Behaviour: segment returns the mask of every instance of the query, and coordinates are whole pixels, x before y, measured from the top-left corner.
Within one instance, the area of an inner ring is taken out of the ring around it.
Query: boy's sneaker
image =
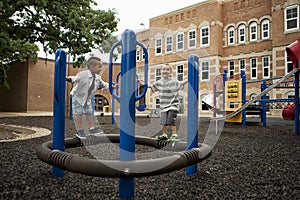
[[[95,136],[103,134],[103,130],[102,130],[98,128],[94,128],[89,130],[89,135],[95,135]]]
[[[84,131],[85,130],[79,130],[76,132],[76,136],[80,139],[86,139],[86,137]]]
[[[180,141],[180,140],[177,134],[172,134],[168,140],[170,142],[175,142]]]
[[[155,139],[158,140],[168,140],[168,135],[164,133],[163,134],[157,135],[156,135]]]

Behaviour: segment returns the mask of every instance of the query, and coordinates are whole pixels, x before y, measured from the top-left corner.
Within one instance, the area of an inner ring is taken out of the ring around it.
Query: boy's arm
[[[136,80],[139,81],[137,82],[141,84],[144,85],[144,81],[140,79]],[[148,88],[150,88],[153,92],[153,88],[152,90],[153,86],[152,84],[148,84],[147,87]]]
[[[180,83],[184,86],[188,81],[189,80],[185,80]]]
[[[182,81],[180,81],[179,84],[179,88],[177,89],[183,90],[185,85],[188,81],[186,80]]]
[[[108,83],[103,81],[102,82],[101,78],[98,86],[98,89],[100,89],[104,90],[109,89],[109,84]]]
[[[79,76],[68,76],[67,78],[66,76],[66,81],[72,83],[79,82],[80,78]]]

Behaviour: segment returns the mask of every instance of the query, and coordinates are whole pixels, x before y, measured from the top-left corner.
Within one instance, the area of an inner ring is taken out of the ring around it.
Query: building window
[[[263,57],[262,58],[262,66],[263,74],[263,78],[269,78],[270,76],[270,58],[269,56],[265,56]]]
[[[234,43],[235,38],[234,37],[234,28],[232,27],[228,29],[228,45],[233,45]]]
[[[158,96],[156,99],[155,97],[155,107],[156,109],[160,109],[160,100]]]
[[[246,60],[244,59],[240,59],[239,62],[239,66],[240,72],[242,70],[246,71]]]
[[[246,41],[246,34],[245,29],[246,31],[245,25],[241,25],[238,30],[239,30],[239,43],[245,43]]]
[[[252,42],[257,40],[257,24],[258,23],[254,22],[250,24],[250,42]]]
[[[157,81],[161,79],[161,69],[160,68],[156,68],[155,71],[155,81]]]
[[[251,58],[250,61],[250,75],[251,79],[257,79],[257,58]]]
[[[139,61],[140,61],[140,49],[137,49],[136,52],[136,60]]]
[[[286,51],[285,54],[286,55],[285,58],[286,56],[285,63],[285,70],[286,74],[293,70],[293,64],[289,57],[288,58]]]
[[[204,95],[202,95],[201,98],[201,107],[202,111],[208,111],[209,109],[209,105],[203,101],[206,97],[207,98],[208,95],[206,94]]]
[[[257,94],[256,93],[252,93],[251,95],[250,93],[250,100],[252,100],[256,98]]]
[[[209,61],[205,61],[201,62],[201,81],[205,81],[209,80]]]
[[[196,10],[192,10],[192,17],[195,18],[196,16]]]
[[[145,60],[145,53],[144,50],[142,50],[142,60]],[[148,58],[148,59],[150,59]],[[149,57],[149,56],[148,56]]]
[[[235,76],[234,75],[235,71],[234,66],[234,62],[235,61],[232,60],[228,61],[228,67],[229,77]]]
[[[294,5],[285,8],[285,31],[299,30],[299,5]]]
[[[177,80],[179,81],[183,81],[184,79],[184,74],[183,69],[184,71],[184,66],[182,65],[178,65],[177,68]]]
[[[189,10],[187,13],[187,19],[190,19],[191,17],[191,12]]]
[[[157,38],[155,41],[155,55],[158,55],[162,54],[162,39],[161,38]]]
[[[168,37],[167,35],[165,42],[166,42],[165,47],[165,49],[166,47],[165,52],[168,53],[172,52],[172,45],[173,47],[172,41],[173,39],[171,35],[169,35]]]
[[[261,25],[262,33],[262,38],[263,40],[268,39],[269,39],[270,35],[269,37],[270,33],[269,35],[270,31],[269,20],[264,20]]]
[[[181,13],[180,18],[182,22],[184,19],[184,13]]]
[[[188,33],[188,41],[189,39],[188,43],[188,47],[189,49],[196,48],[196,30],[190,30]]]
[[[182,96],[180,96],[178,97],[179,101],[179,106],[178,113],[182,114],[183,112],[184,114],[184,97]]]
[[[286,95],[288,99],[295,99],[295,93],[293,92],[288,92]]]
[[[208,26],[206,27],[202,27],[200,33],[201,31],[200,35],[201,33],[201,47],[209,46],[209,28]]]
[[[184,33],[178,33],[176,37],[176,42],[177,40],[176,45],[176,50],[178,51],[182,51],[184,48]]]

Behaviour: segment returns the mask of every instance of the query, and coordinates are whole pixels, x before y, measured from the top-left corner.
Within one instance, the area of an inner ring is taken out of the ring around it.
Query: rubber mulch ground
[[[135,178],[135,192],[134,199],[162,200],[167,199],[183,199],[187,200],[204,199],[300,199],[300,136],[295,135],[294,122],[280,119],[268,119],[266,128],[254,118],[254,120],[247,122],[247,126],[227,122],[214,149],[211,157],[201,163],[197,163],[198,169],[197,173],[187,177],[185,169],[155,176]],[[52,167],[38,159],[36,152],[37,147],[43,143],[51,140],[51,135],[43,137],[17,141],[0,143],[0,168],[1,172],[0,185],[0,199],[21,199],[25,200],[42,199],[64,200],[85,199],[119,199],[119,178],[112,178],[94,177],[65,171],[64,178],[53,178],[51,172]],[[0,119],[0,124],[10,124],[41,127],[52,130],[53,117],[9,117]],[[112,125],[110,116],[97,118],[106,133],[119,133],[118,126]],[[203,140],[209,125],[207,120],[200,121],[199,141]],[[66,119],[66,137],[74,137],[75,130],[72,122]],[[145,117],[137,120],[141,125],[149,123],[150,119]],[[108,149],[105,158],[116,153]],[[72,153],[80,153],[75,148]]]

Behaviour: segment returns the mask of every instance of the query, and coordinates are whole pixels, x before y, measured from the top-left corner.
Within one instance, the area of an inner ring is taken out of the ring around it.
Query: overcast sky
[[[106,10],[109,8],[115,8],[118,13],[118,17],[120,21],[118,25],[118,30],[119,28],[118,34],[121,34],[124,30],[129,29],[134,30],[146,28],[149,28],[149,19],[173,11],[204,1],[205,0],[146,0],[148,1],[142,0],[96,0],[100,9]],[[146,26],[140,25],[141,23]]]
[[[142,0],[95,0],[98,4],[97,8],[105,10],[116,8],[114,9],[118,12],[117,16],[120,20],[118,24],[118,31],[115,35],[121,35],[121,33],[127,29],[130,29],[135,31],[149,28],[149,19],[155,17],[165,14],[169,12],[193,5],[207,0],[146,0],[148,1]],[[44,52],[40,51],[38,56],[44,58],[46,57]],[[54,59],[54,55],[48,55],[48,59]]]

